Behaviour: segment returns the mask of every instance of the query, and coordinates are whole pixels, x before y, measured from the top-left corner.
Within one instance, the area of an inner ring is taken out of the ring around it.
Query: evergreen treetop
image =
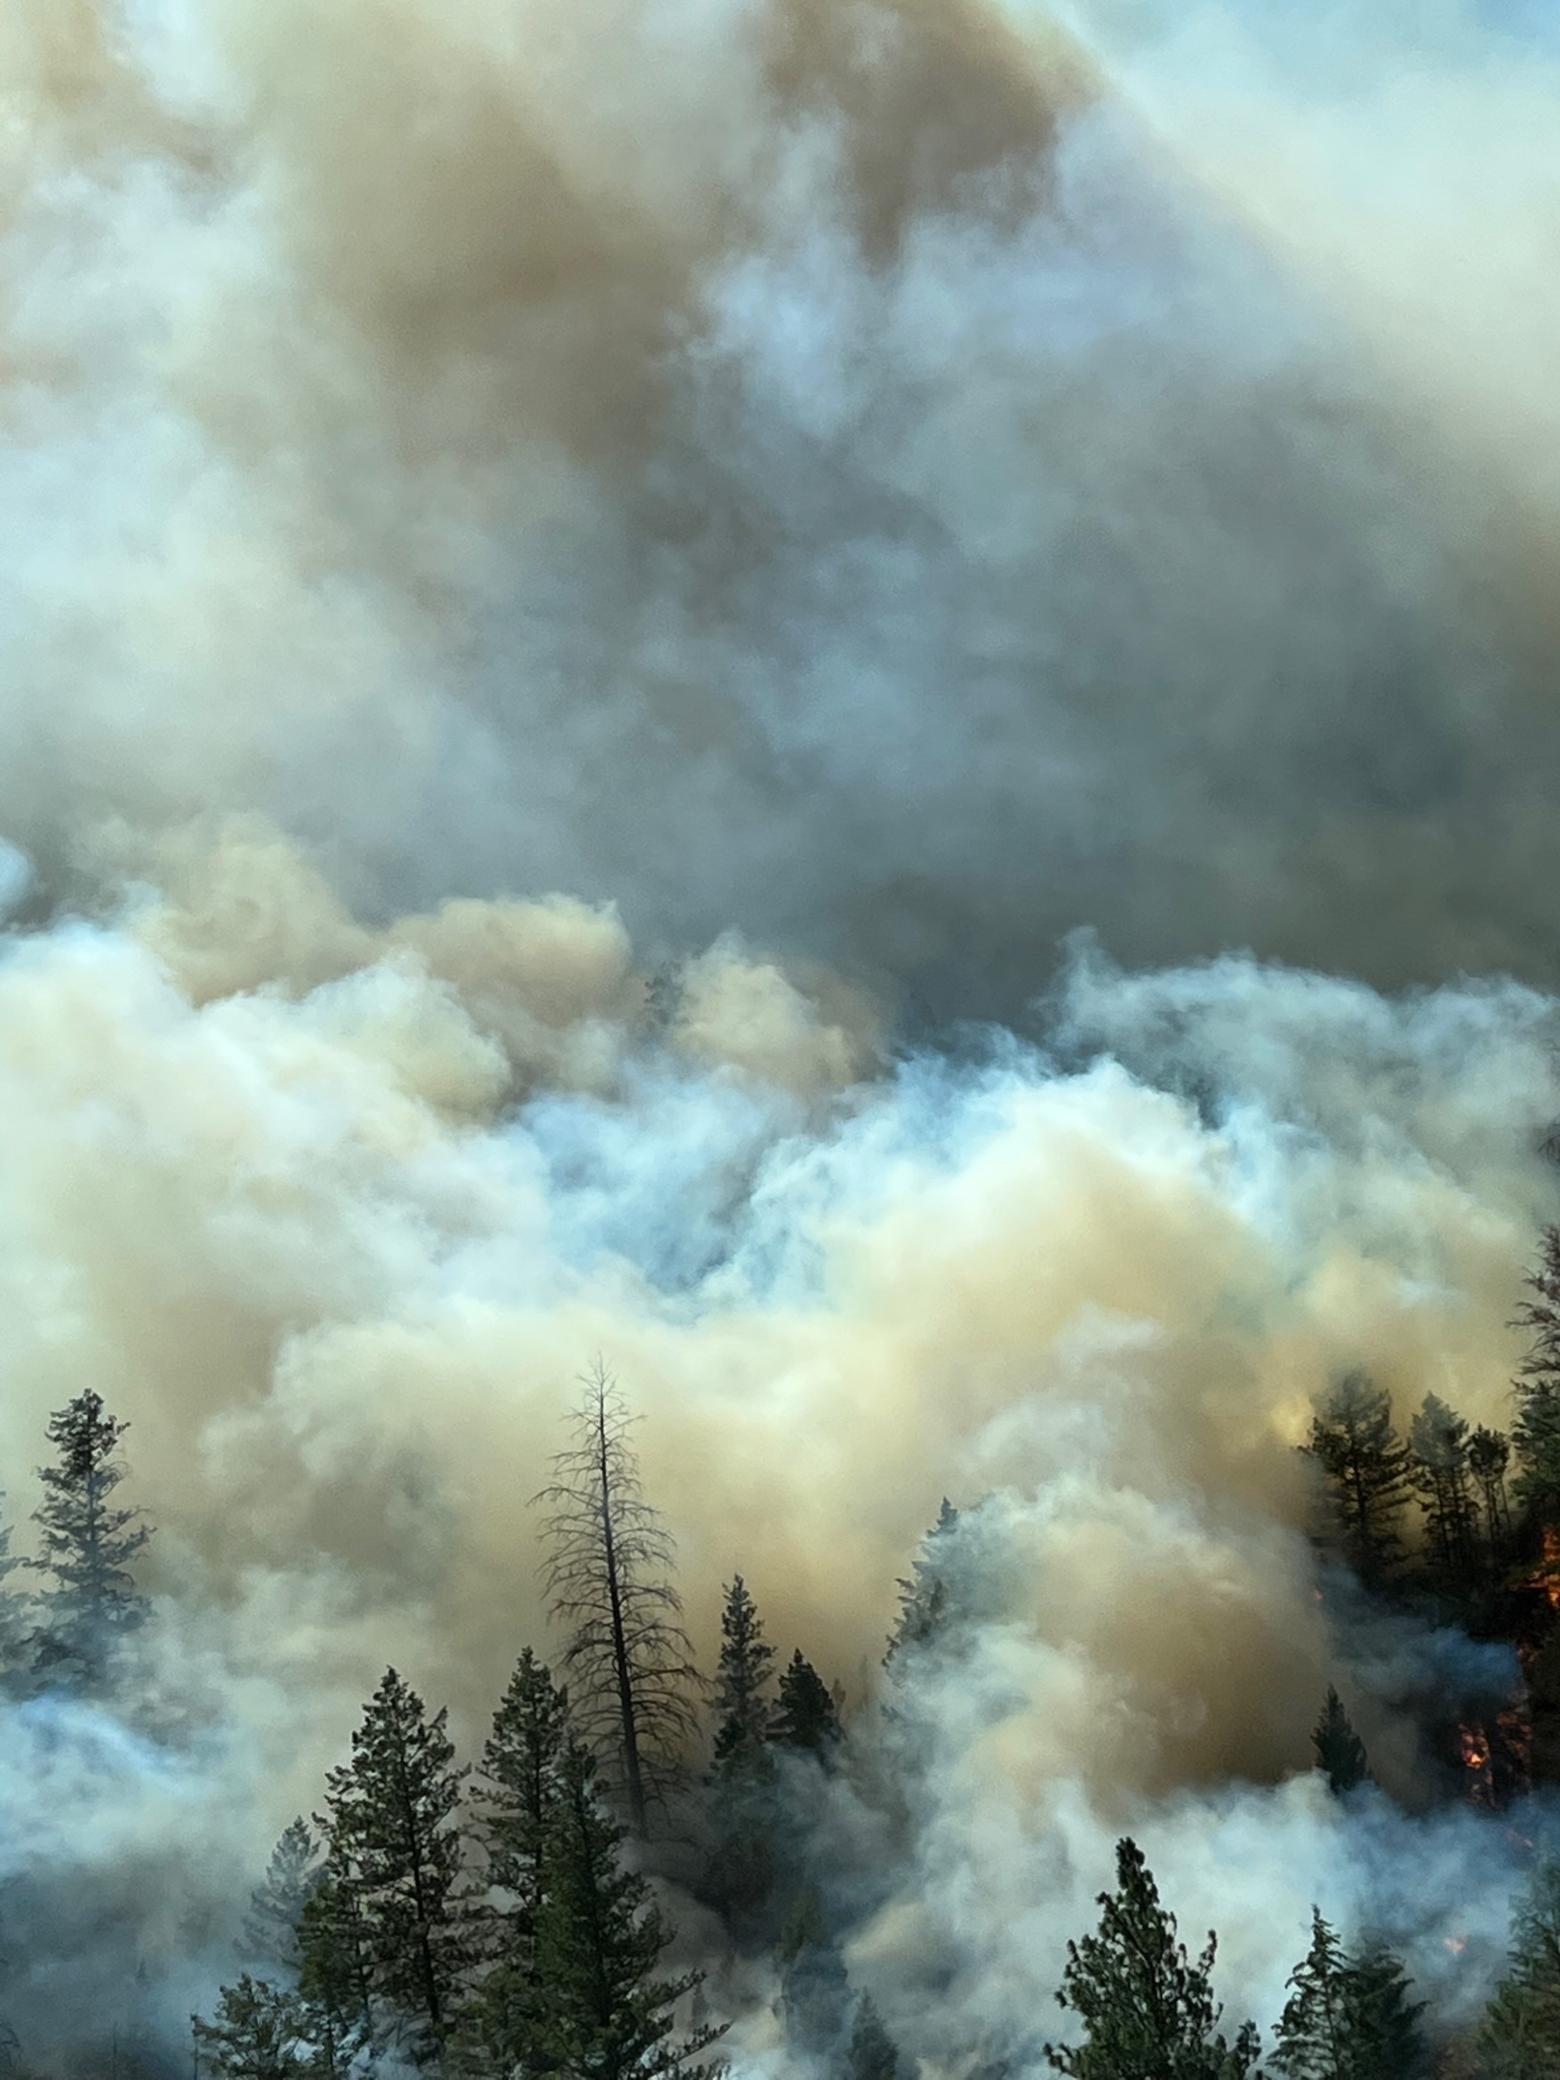
[[[761,1755],[769,1735],[771,1708],[769,1697],[770,1669],[775,1649],[763,1638],[763,1626],[752,1598],[739,1572],[726,1589],[721,1621],[722,1640],[714,1701],[718,1720],[713,1749],[717,1769],[729,1771],[751,1767]]]
[[[778,1746],[809,1751],[827,1762],[843,1736],[834,1696],[798,1648],[781,1677],[770,1735]]]
[[[1305,1450],[1321,1471],[1345,1553],[1365,1581],[1379,1581],[1402,1552],[1398,1521],[1410,1495],[1410,1457],[1393,1428],[1390,1396],[1357,1370],[1342,1377],[1318,1400]]]
[[[1491,2080],[1551,2080],[1560,2069],[1560,1860],[1550,1858],[1540,1862],[1513,1914],[1511,1946],[1506,1970],[1485,2016],[1481,2047]]]
[[[1098,1932],[1070,1944],[1058,2003],[1078,2018],[1084,2039],[1077,2047],[1045,2046],[1045,2056],[1052,2069],[1080,2080],[1242,2080],[1254,2072],[1258,2053],[1257,2032],[1249,2022],[1242,2025],[1231,2044],[1217,2030],[1221,2012],[1213,1998],[1211,1979],[1217,1941],[1213,1935],[1194,1961],[1177,1938],[1175,1919],[1163,1907],[1138,1845],[1127,1837],[1117,1844],[1117,1890],[1100,1896],[1101,1920]]]
[[[117,1451],[129,1425],[107,1413],[100,1395],[88,1388],[50,1418],[46,1432],[57,1453],[56,1464],[38,1469],[46,1498],[33,1516],[40,1529],[40,1556],[29,1564],[53,1583],[38,1596],[43,1620],[40,1659],[52,1672],[64,1671],[90,1683],[102,1677],[116,1643],[143,1621],[146,1608],[129,1567],[153,1535],[137,1509],[114,1506],[111,1499],[126,1473]]]
[[[235,2080],[289,2080],[312,2069],[306,2019],[295,1996],[245,1972],[234,1986],[220,1990],[214,2019],[208,2021],[196,2015],[191,2018],[198,2070]]]
[[[294,1976],[301,1965],[298,1931],[303,1911],[321,1871],[316,1840],[307,1821],[300,1815],[288,1825],[274,1847],[264,1880],[254,1890],[243,1924],[243,1956]]]
[[[463,1773],[456,1769],[444,1709],[429,1718],[421,1700],[391,1667],[377,1690],[352,1738],[353,1760],[329,1773],[325,1826],[361,1926],[372,1987],[403,2019],[407,2051],[418,2062],[439,2056],[453,2026],[460,1982],[467,1961],[468,1931],[457,1889],[461,1848],[456,1821]]]
[[[908,1576],[898,1580],[899,1612],[884,1655],[884,1667],[889,1667],[908,1649],[924,1648],[943,1635],[950,1613],[950,1573],[953,1539],[959,1523],[959,1513],[945,1495],[941,1502],[938,1518],[922,1540]]]
[[[1381,1946],[1367,1946],[1357,1954],[1347,1954],[1331,1926],[1313,1908],[1312,1941],[1306,1957],[1290,1976],[1291,1993],[1278,2027],[1272,2066],[1286,2080],[1416,2080],[1427,2071],[1427,2051],[1418,2022],[1423,2006],[1408,2000],[1408,1984],[1400,1962]]]
[[[564,1760],[557,1823],[551,1832],[536,1926],[536,2001],[528,2019],[527,2068],[579,2080],[655,2080],[675,2073],[699,2080],[717,2069],[699,2058],[724,2032],[704,2024],[678,2031],[675,2010],[703,1981],[696,1970],[664,1979],[653,1976],[669,1936],[642,1875],[623,1866],[619,1853],[623,1834],[597,1796],[595,1761],[581,1743],[573,1741]]]
[[[899,2080],[900,2064],[898,2052],[870,1995],[864,1995],[858,2003],[846,2058],[846,2080]]]
[[[1326,1774],[1330,1790],[1338,1797],[1369,1780],[1368,1758],[1364,1745],[1355,1731],[1336,1689],[1329,1685],[1323,1709],[1312,1736],[1317,1758],[1316,1766]]]
[[[1539,1261],[1526,1280],[1530,1296],[1519,1308],[1515,1325],[1530,1330],[1532,1339],[1515,1383],[1517,1413],[1510,1436],[1518,1467],[1514,1488],[1520,1504],[1534,1522],[1553,1524],[1560,1520],[1560,1227],[1550,1225],[1541,1235]]]

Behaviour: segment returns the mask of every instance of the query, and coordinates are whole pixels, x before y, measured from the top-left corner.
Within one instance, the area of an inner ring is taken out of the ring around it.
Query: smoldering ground
[[[20,1509],[47,1413],[88,1381],[130,1419],[134,1490],[153,1516],[159,1700],[192,1731],[176,1759],[118,1728],[11,1737],[8,1805],[47,1804],[52,1832],[30,1860],[158,1908],[125,1942],[163,1973],[159,2027],[217,1959],[270,1834],[305,1809],[388,1657],[475,1735],[519,1644],[546,1641],[529,1511],[575,1372],[600,1350],[643,1410],[646,1483],[676,1529],[696,1636],[709,1649],[719,1582],[740,1566],[780,1638],[866,1697],[904,1562],[942,1495],[992,1498],[994,1600],[962,1682],[928,1694],[915,1826],[887,1863],[866,1819],[836,1811],[855,1965],[913,2048],[943,2063],[1045,1999],[1121,1825],[1139,1828],[1187,1925],[1228,1920],[1226,1992],[1268,2019],[1313,1896],[1393,1927],[1449,2007],[1486,1982],[1511,1876],[1469,1817],[1393,1817],[1347,1840],[1299,1774],[1319,1691],[1344,1667],[1393,1794],[1411,1808],[1424,1774],[1409,1669],[1450,1650],[1415,1638],[1371,1654],[1318,1597],[1294,1445],[1314,1391],[1344,1366],[1503,1419],[1516,1282],[1552,1201],[1552,525],[1556,491],[1549,50],[1511,20],[1393,6],[1349,30],[1323,10],[821,6],[810,0],[599,5],[17,0],[0,21],[5,720],[0,826],[34,865],[0,876],[17,922],[0,975],[3,1464]],[[94,1953],[38,1907],[14,2006],[41,2024]],[[1079,949],[1038,1012],[1063,936],[1087,924],[1127,969]],[[994,1012],[1023,1027],[929,1040]]]

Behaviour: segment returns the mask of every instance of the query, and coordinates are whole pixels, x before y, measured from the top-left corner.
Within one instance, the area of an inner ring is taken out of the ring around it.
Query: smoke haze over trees
[[[1560,974],[1554,919],[1560,304],[1553,162],[1560,38],[1521,0],[1357,8],[1105,0],[11,0],[0,12],[0,715],[0,2067],[68,2078],[400,2072],[948,2080],[1077,2073],[1552,2071],[1560,1723]],[[1152,1973],[1124,1968],[1121,1929],[1151,1935]]]

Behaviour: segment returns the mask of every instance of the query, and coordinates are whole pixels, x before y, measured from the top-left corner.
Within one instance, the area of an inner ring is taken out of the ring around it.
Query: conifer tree
[[[582,1382],[582,1395],[572,1417],[573,1443],[554,1457],[555,1481],[535,1499],[552,1506],[546,1525],[549,1555],[544,1577],[554,1616],[569,1628],[563,1663],[569,1674],[574,1725],[598,1756],[615,1764],[635,1832],[644,1833],[650,1796],[674,1774],[680,1752],[697,1731],[691,1699],[699,1683],[673,1580],[674,1544],[658,1513],[643,1497],[638,1462],[628,1442],[632,1421],[617,1385],[599,1360]]]
[[[1470,1488],[1468,1425],[1434,1394],[1428,1394],[1410,1424],[1411,1481],[1421,1501],[1431,1551],[1440,1568],[1450,1577],[1465,1582],[1474,1573],[1476,1561],[1476,1508]]]
[[[374,2053],[373,1986],[367,1934],[357,1892],[341,1851],[332,1846],[301,1910],[298,1927],[298,1995],[314,2057],[314,2070],[329,2080],[338,2080],[352,2070],[361,2052]]]
[[[289,2080],[310,2070],[306,2024],[296,1997],[270,1983],[244,1973],[233,1987],[221,1988],[213,2020],[191,2016],[197,2068],[201,2073],[230,2076],[230,2080]]]
[[[1323,1710],[1311,1737],[1317,1756],[1316,1766],[1326,1774],[1330,1790],[1338,1797],[1369,1780],[1368,1759],[1364,1745],[1357,1735],[1335,1688],[1329,1686]]]
[[[764,1640],[762,1622],[741,1574],[736,1575],[726,1589],[721,1621],[722,1639],[715,1695],[717,1723],[713,1754],[718,1771],[726,1774],[751,1768],[761,1755],[768,1737],[771,1709],[768,1694],[773,1647]]]
[[[715,1693],[717,1720],[708,1816],[712,1840],[704,1875],[704,1893],[734,1925],[759,1912],[771,1894],[776,1879],[776,1847],[774,1837],[774,1769],[769,1739],[773,1706],[769,1693],[774,1648],[764,1640],[762,1622],[741,1575],[727,1586],[722,1616],[722,1644]]]
[[[1070,1945],[1058,2003],[1077,2017],[1085,2035],[1077,2047],[1044,2046],[1051,2069],[1081,2080],[1243,2080],[1255,2070],[1259,2042],[1253,2024],[1243,2024],[1230,2044],[1217,2032],[1220,2012],[1210,1986],[1217,1941],[1212,1935],[1195,1961],[1177,1939],[1175,1919],[1162,1907],[1154,1881],[1136,1844],[1128,1837],[1117,1844],[1117,1890],[1098,1897],[1102,1913],[1098,1932]]]
[[[781,1677],[770,1735],[778,1746],[810,1751],[827,1762],[843,1736],[832,1693],[798,1649]]]
[[[959,1513],[944,1496],[936,1523],[922,1540],[908,1577],[898,1580],[900,1610],[884,1656],[884,1666],[889,1668],[906,1649],[925,1648],[944,1634],[950,1615],[953,1536],[959,1524]]]
[[[1358,1371],[1341,1378],[1317,1404],[1305,1450],[1321,1471],[1346,1554],[1363,1579],[1377,1582],[1398,1557],[1402,1546],[1397,1523],[1409,1497],[1409,1454],[1393,1430],[1390,1396]]]
[[[858,2003],[846,2059],[846,2080],[901,2080],[898,2052],[870,1995],[864,1995]]]
[[[527,2069],[582,2080],[654,2080],[673,2073],[695,2080],[716,2070],[698,2058],[724,2031],[706,2024],[678,2031],[674,2010],[703,1983],[697,1971],[662,1980],[652,1976],[670,1937],[641,1874],[623,1868],[619,1853],[623,1833],[597,1797],[595,1759],[576,1741],[565,1756],[557,1824],[551,1829],[536,1927],[537,1999],[528,2020]]]
[[[1271,2065],[1286,2080],[1418,2080],[1427,2070],[1428,2055],[1418,2020],[1423,2006],[1408,2000],[1408,1984],[1399,1960],[1380,1947],[1368,1947],[1357,1956],[1347,1955],[1330,1925],[1313,1908],[1312,1941],[1306,1957],[1290,1977],[1292,1992],[1280,2021]]]
[[[1528,1329],[1533,1337],[1516,1382],[1517,1413],[1511,1439],[1518,1467],[1515,1489],[1519,1503],[1534,1522],[1552,1524],[1560,1520],[1560,1227],[1550,1226],[1541,1236],[1539,1264],[1526,1280],[1531,1296],[1519,1309],[1515,1325]]]
[[[0,1682],[15,1674],[23,1663],[31,1633],[31,1622],[27,1599],[10,1585],[10,1579],[25,1564],[11,1553],[12,1528],[9,1523],[0,1523]]]
[[[808,1886],[793,1901],[780,1934],[777,1951],[782,1970],[780,2008],[788,2044],[805,2057],[820,2059],[833,2057],[844,2040],[849,2009],[848,1976],[838,1943],[828,1928],[816,1890]]]
[[[126,1473],[117,1451],[129,1424],[106,1413],[101,1396],[88,1388],[51,1417],[46,1433],[58,1452],[56,1465],[38,1469],[46,1497],[33,1518],[40,1528],[41,1556],[29,1564],[52,1580],[39,1597],[43,1621],[38,1660],[52,1673],[91,1683],[102,1679],[115,1648],[144,1618],[146,1605],[136,1589],[130,1565],[152,1537],[138,1510],[113,1506],[112,1497]]]
[[[525,2057],[530,2014],[534,2006],[536,1923],[543,1897],[543,1877],[551,1835],[560,1811],[569,1738],[569,1700],[528,1646],[522,1653],[495,1714],[479,1768],[473,1830],[485,1851],[488,1877],[502,1897],[486,1935],[491,1967],[470,2002],[463,2027],[469,2048],[475,2046],[489,2065],[508,2072]]]
[[[298,1932],[303,1910],[320,1874],[318,1847],[308,1822],[300,1815],[285,1829],[274,1848],[264,1880],[253,1892],[243,1926],[242,1954],[248,1959],[296,1976],[301,1963]]]
[[[1486,1544],[1492,1562],[1497,1562],[1509,1552],[1511,1537],[1510,1513],[1506,1490],[1506,1477],[1511,1455],[1510,1441],[1503,1433],[1481,1425],[1473,1431],[1468,1448],[1468,1468],[1482,1501]]]
[[[462,1789],[442,1709],[430,1719],[421,1700],[393,1668],[388,1670],[353,1737],[353,1762],[329,1772],[325,1827],[361,1924],[371,1987],[403,2020],[407,2051],[414,2060],[424,2062],[441,2054],[452,2029],[469,1933],[457,1891],[461,1850],[456,1820]]]
[[[1560,1861],[1547,1859],[1538,1865],[1514,1914],[1511,1945],[1506,1971],[1487,2010],[1481,2047],[1489,2080],[1551,2080],[1560,2069]]]

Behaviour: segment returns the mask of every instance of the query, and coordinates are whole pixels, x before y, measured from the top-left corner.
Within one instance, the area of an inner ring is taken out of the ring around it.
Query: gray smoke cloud
[[[563,890],[621,904],[636,934],[686,948],[733,926],[900,986],[939,1017],[1015,1008],[1049,969],[1058,934],[1087,922],[1130,961],[1178,959],[1232,945],[1397,982],[1492,965],[1551,980],[1548,542],[1555,500],[1553,233],[1546,174],[1552,57],[1458,8],[1377,10],[1370,28],[1226,7],[1000,11],[996,4],[554,6],[292,5],[24,0],[4,31],[11,116],[4,168],[7,568],[0,603],[11,725],[2,819],[59,891],[89,893],[125,859],[104,825],[154,833],[212,807],[263,812],[326,858],[354,901],[382,915],[449,896]]]
[[[156,1521],[154,1710],[179,1743],[47,1703],[0,1735],[1,1880],[58,1871],[7,2004],[24,2030],[58,2017],[63,1954],[83,2014],[147,1961],[164,2030],[230,1966],[231,1912],[391,1657],[474,1739],[519,1645],[546,1642],[530,1513],[576,1372],[599,1350],[644,1412],[645,1479],[679,1537],[694,1633],[709,1653],[721,1580],[742,1568],[776,1636],[844,1680],[864,1718],[898,1577],[944,1491],[979,1508],[993,1599],[955,1682],[925,1686],[910,1829],[894,1841],[848,1782],[824,1815],[853,1971],[933,2070],[1027,2042],[1123,1826],[1139,1831],[1185,1926],[1220,1925],[1229,2001],[1271,2020],[1311,1902],[1396,1935],[1449,2015],[1486,1987],[1521,1850],[1470,1814],[1433,1812],[1420,1706],[1436,1685],[1496,1694],[1512,1673],[1455,1638],[1371,1632],[1317,1580],[1295,1443],[1327,1378],[1364,1364],[1408,1407],[1433,1389],[1475,1421],[1507,1419],[1516,1283],[1553,1198],[1552,556],[1556,475],[1552,48],[1515,13],[1386,5],[1365,24],[1313,7],[688,0],[336,0],[13,0],[0,19],[0,647],[4,651],[0,988],[0,1466],[19,1509],[49,1411],[89,1382],[130,1419],[134,1487]],[[1305,1770],[1317,1700],[1343,1677],[1389,1793],[1347,1834]],[[751,1965],[720,1981],[755,2071],[786,2060]],[[69,1898],[140,1903],[123,1940],[50,1919]]]

